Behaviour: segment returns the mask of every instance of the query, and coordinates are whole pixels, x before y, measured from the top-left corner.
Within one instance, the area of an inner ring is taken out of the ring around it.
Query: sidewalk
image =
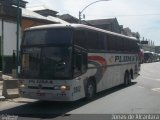
[[[12,76],[4,75],[2,76],[3,80],[2,80],[0,78],[0,101],[4,100],[5,98],[6,97],[2,96],[3,82],[4,79],[5,80],[10,80],[14,78]]]

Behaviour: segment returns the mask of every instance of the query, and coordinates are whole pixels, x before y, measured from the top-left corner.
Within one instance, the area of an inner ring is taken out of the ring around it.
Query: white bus
[[[144,54],[144,63],[150,63],[154,61],[154,56],[153,52],[147,51],[145,51]]]
[[[131,84],[131,79],[133,79],[137,76],[140,69],[139,55],[140,49],[135,38],[131,38],[123,35],[88,26],[79,24],[64,25],[60,24],[56,24],[52,25],[48,25],[33,27],[26,30],[24,34],[21,46],[21,66],[19,82],[19,91],[21,96],[26,98],[30,98],[42,100],[57,101],[75,101],[85,97],[91,99],[95,94],[99,92],[121,84],[123,84],[127,86]]]

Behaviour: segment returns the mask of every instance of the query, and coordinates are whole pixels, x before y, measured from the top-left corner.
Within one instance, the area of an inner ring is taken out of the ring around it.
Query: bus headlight
[[[61,91],[63,92],[67,90],[70,90],[70,86],[68,86],[62,85],[60,88]]]
[[[55,90],[62,90],[60,91],[70,90],[70,86],[68,86],[64,85],[60,86],[57,85],[52,88]]]
[[[22,84],[18,87],[23,88],[27,87],[26,86],[25,84]]]

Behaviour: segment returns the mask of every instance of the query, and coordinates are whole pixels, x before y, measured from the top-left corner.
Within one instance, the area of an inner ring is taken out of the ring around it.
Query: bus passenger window
[[[76,58],[76,66],[79,72],[80,70],[81,72],[82,66],[82,55],[80,54],[78,54]]]
[[[74,77],[76,77],[86,72],[87,70],[87,64],[88,66],[87,57],[87,53],[83,51],[84,52],[80,51],[76,51],[74,55],[74,69],[73,67],[74,71]]]
[[[74,71],[74,77],[75,77],[81,74],[82,66],[82,55],[81,54],[76,52],[74,55],[74,69],[73,67]]]
[[[87,61],[87,53],[86,52],[82,52],[82,73],[85,73],[87,69],[87,64],[88,66]]]
[[[85,48],[86,48],[86,42],[85,35],[85,31],[81,30],[77,30],[74,34],[74,39],[75,45]]]

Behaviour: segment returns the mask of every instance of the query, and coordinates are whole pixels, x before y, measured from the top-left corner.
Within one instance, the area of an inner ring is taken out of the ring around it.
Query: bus
[[[19,79],[19,92],[21,97],[41,100],[56,101],[75,101],[84,98],[90,99],[94,97],[95,94],[101,91],[123,84],[128,87],[131,83],[131,80],[137,77],[140,69],[139,55],[140,49],[137,39],[108,31],[85,25],[79,24],[70,24],[66,25],[60,24],[55,24],[51,25],[46,25],[34,27],[29,28],[25,30],[23,38],[21,45],[21,63]]]
[[[142,49],[140,49],[139,58],[140,56],[140,63],[143,64],[144,60],[144,50]]]
[[[150,63],[154,61],[153,57],[154,58],[153,52],[147,51],[145,51],[144,54],[144,63]]]
[[[153,56],[153,60],[154,62],[158,62],[159,61],[159,57],[158,53],[152,52]]]
[[[158,54],[158,61],[160,61],[160,54]]]

